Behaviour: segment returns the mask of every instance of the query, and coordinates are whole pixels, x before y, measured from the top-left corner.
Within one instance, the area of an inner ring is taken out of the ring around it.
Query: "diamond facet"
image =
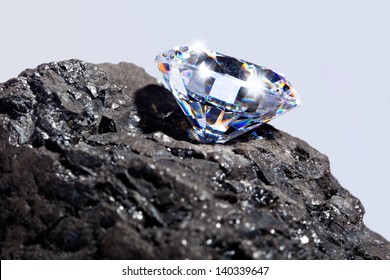
[[[301,104],[301,100],[297,93],[284,76],[264,67],[199,47],[183,45],[157,55],[155,60],[158,68],[162,75],[164,84],[173,94],[178,103],[189,120],[197,136],[198,140],[207,143],[223,143],[232,139],[263,124]]]

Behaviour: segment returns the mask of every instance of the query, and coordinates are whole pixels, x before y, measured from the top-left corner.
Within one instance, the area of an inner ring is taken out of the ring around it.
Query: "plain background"
[[[193,0],[171,1],[121,1],[117,0],[103,1],[48,1],[39,0],[31,1],[0,1],[0,81],[5,81],[24,70],[45,62],[76,58],[92,62],[132,62],[145,68],[150,74],[157,76],[154,61],[155,54],[180,44],[200,42],[210,49],[260,64],[285,74],[303,98],[303,106],[270,123],[274,126],[306,141],[330,158],[332,171],[341,184],[361,200],[366,210],[364,219],[368,227],[390,240],[390,186],[389,182],[390,136],[389,114],[390,100],[390,38],[390,1],[345,1],[341,0],[331,1],[274,1],[227,1]]]

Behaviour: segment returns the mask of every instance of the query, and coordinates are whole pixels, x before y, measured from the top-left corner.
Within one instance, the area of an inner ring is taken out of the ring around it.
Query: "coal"
[[[0,85],[0,259],[390,259],[390,243],[378,234],[371,231],[363,223],[364,209],[361,202],[340,185],[331,173],[328,158],[301,140],[267,125],[223,145],[201,144],[191,139],[190,127],[171,94],[141,68],[129,63],[95,65],[77,60],[43,64],[34,69],[28,69],[15,78]]]

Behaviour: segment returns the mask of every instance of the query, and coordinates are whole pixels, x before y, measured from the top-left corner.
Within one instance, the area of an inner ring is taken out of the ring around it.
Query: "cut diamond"
[[[232,139],[263,124],[301,104],[301,100],[297,93],[284,76],[264,67],[199,47],[198,46],[177,46],[173,49],[158,55],[155,60],[158,68],[162,75],[164,84],[173,94],[184,113],[190,121],[199,141],[207,143],[223,143]]]

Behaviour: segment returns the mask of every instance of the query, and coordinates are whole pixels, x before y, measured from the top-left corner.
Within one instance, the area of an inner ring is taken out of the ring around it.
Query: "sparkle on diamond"
[[[159,70],[162,74],[165,85],[172,93],[193,127],[199,140],[203,142],[224,143],[300,105],[301,101],[295,90],[284,76],[264,67],[195,46],[180,46],[156,56],[156,62]]]

